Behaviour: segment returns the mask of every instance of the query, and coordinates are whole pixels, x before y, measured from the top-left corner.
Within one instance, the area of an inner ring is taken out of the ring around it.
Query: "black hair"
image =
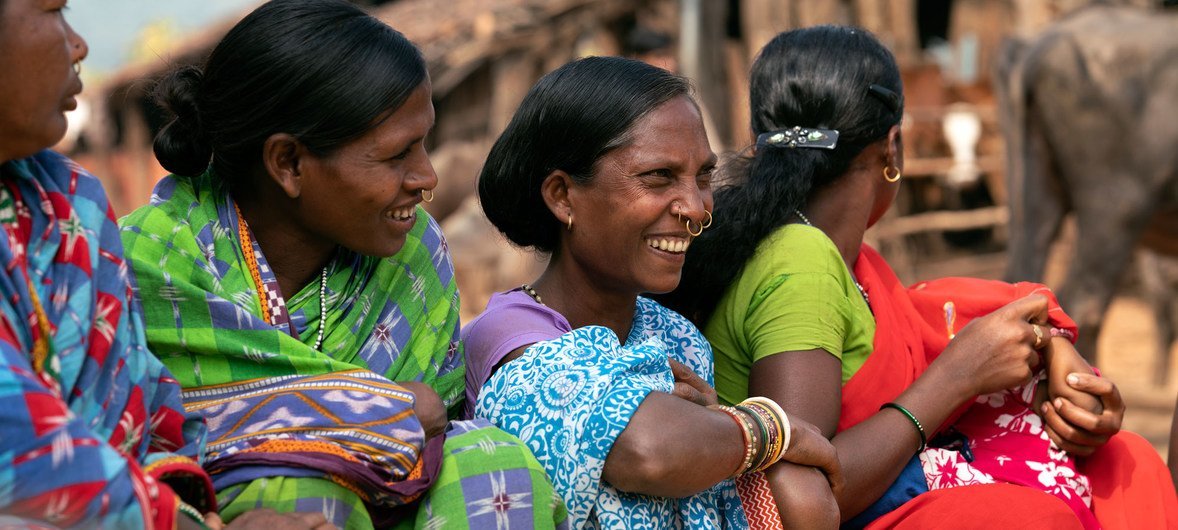
[[[541,183],[555,170],[565,171],[579,184],[592,180],[596,162],[606,153],[629,142],[629,131],[637,120],[662,104],[678,96],[689,95],[690,85],[684,78],[639,61],[616,57],[589,57],[571,62],[546,75],[528,92],[510,123],[492,147],[478,180],[478,191],[481,205],[488,219],[514,244],[546,252],[556,251],[562,224],[549,210],[541,194]]]
[[[834,150],[760,145],[752,156],[743,158],[728,168],[732,180],[714,193],[714,225],[693,242],[689,248],[681,282],[676,291],[662,297],[662,301],[702,326],[763,239],[791,219],[795,210],[803,209],[809,195],[846,173],[852,160],[869,145],[887,137],[891,127],[899,123],[903,112],[902,85],[899,70],[892,54],[870,33],[859,28],[826,25],[794,30],[779,34],[760,51],[750,73],[751,126],[755,136],[796,126],[838,130],[840,135]]]
[[[376,126],[384,116],[399,107],[427,77],[426,64],[419,50],[399,32],[344,0],[273,0],[257,8],[231,29],[212,52],[203,68],[188,66],[173,71],[157,84],[156,99],[176,117],[159,132],[153,145],[156,156],[164,168],[178,175],[199,175],[211,165],[219,177],[231,181],[260,164],[263,143],[276,133],[289,133],[316,155],[325,155]]]

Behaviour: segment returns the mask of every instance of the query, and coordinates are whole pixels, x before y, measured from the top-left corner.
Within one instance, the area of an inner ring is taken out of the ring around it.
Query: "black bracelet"
[[[904,414],[912,423],[915,427],[918,433],[920,439],[920,443],[917,450],[917,455],[924,450],[926,446],[927,440],[925,431],[919,420],[909,411],[905,407],[893,402],[884,403],[880,408],[881,411],[886,408],[892,408]]]

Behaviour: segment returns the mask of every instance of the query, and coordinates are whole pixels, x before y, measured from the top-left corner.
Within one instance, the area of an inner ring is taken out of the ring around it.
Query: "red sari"
[[[1033,293],[1046,295],[1050,301],[1049,318],[1052,326],[1074,330],[1075,325],[1060,308],[1053,295],[1041,285],[1025,283],[1018,284],[963,278],[949,278],[905,287],[877,251],[864,244],[854,271],[869,296],[877,325],[873,351],[867,361],[843,387],[839,431],[844,430],[875,414],[882,404],[891,401],[916,380],[949,343],[950,336],[974,318],[984,316],[1014,300]],[[1107,529],[1178,528],[1178,502],[1167,468],[1149,444],[1133,433],[1120,432],[1092,456],[1078,462],[1078,471],[1089,477],[1093,512],[1100,525]],[[988,484],[942,489],[923,494],[872,523],[868,528],[894,528],[975,527],[984,528],[1033,525],[1054,528],[1080,528],[1080,520],[1062,500],[1036,489],[1008,484]],[[953,414],[941,428],[954,424],[974,402],[970,402]]]

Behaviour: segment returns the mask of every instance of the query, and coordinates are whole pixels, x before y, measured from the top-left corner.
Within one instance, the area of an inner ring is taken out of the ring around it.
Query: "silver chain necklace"
[[[870,300],[864,288],[857,280],[851,272],[853,282],[867,304],[870,306]],[[794,213],[805,225],[813,227],[814,226],[806,216],[799,210],[795,208]]]

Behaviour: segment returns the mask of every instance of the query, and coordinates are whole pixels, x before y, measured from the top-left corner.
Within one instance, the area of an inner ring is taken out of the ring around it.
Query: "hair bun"
[[[183,66],[165,75],[156,86],[154,93],[155,100],[163,109],[174,116],[156,136],[153,147],[155,155],[164,168],[177,175],[194,176],[203,173],[209,165],[212,155],[212,149],[206,131],[202,128],[198,96],[203,77],[202,71],[197,66]]]

